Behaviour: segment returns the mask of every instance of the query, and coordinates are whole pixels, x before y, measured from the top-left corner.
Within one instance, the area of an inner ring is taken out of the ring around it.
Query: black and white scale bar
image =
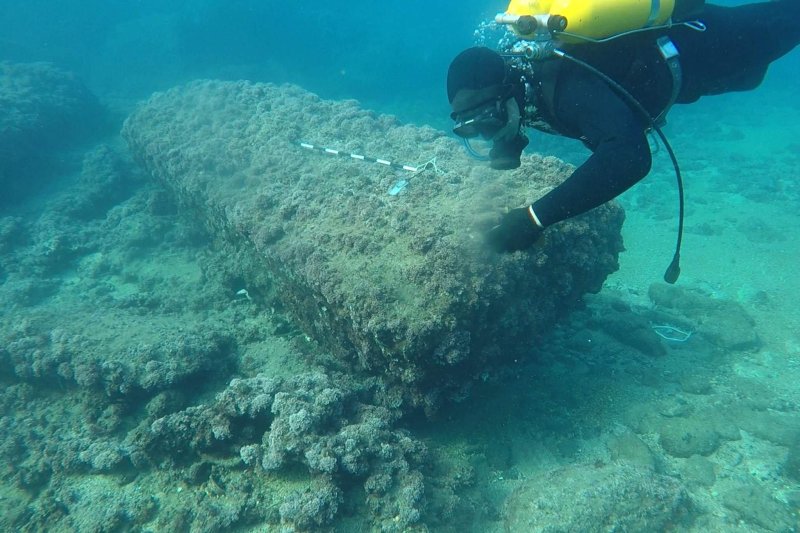
[[[307,149],[320,151],[327,154],[338,156],[347,157],[358,160],[375,163],[410,172],[419,172],[420,168],[408,165],[396,163],[383,159],[345,152],[329,148],[318,146],[312,144],[301,142],[300,146]]]

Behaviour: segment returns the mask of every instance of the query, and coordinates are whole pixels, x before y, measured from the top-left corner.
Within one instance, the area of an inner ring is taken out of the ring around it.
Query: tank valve
[[[498,13],[494,19],[497,24],[510,26],[514,33],[526,40],[545,40],[549,38],[552,31],[566,25],[566,19],[563,17],[554,17],[546,14],[534,15],[517,15],[505,13]]]
[[[565,31],[568,23],[566,17],[559,15],[551,15],[548,19],[547,23],[547,27],[549,31],[554,33],[561,32]]]
[[[495,22],[500,25],[515,25],[522,16],[510,14],[504,13],[498,13],[495,17]]]

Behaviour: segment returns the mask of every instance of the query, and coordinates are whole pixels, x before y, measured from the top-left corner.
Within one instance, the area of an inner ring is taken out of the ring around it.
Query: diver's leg
[[[770,62],[775,61],[795,48],[800,42],[800,0],[778,0],[771,2],[741,6],[742,11],[750,13],[746,16],[752,17],[754,25],[755,54],[760,55],[760,60]]]
[[[697,17],[707,28],[703,33],[684,27],[676,27],[670,34],[681,55],[681,62],[684,72],[684,86],[678,98],[678,102],[691,102],[704,95],[753,89],[761,83],[770,63],[783,56],[797,46],[800,41],[800,0],[780,0],[732,7],[706,5],[701,15]]]
[[[672,21],[678,21],[693,20],[701,13],[705,3],[705,0],[675,0],[672,15]]]

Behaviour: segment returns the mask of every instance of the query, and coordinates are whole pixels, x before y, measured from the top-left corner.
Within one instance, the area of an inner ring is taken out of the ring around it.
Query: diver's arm
[[[647,175],[651,165],[651,155],[643,124],[632,109],[604,82],[590,74],[573,71],[565,74],[558,82],[554,112],[559,121],[576,133],[594,151],[586,162],[576,169],[568,179],[533,204],[533,210],[544,227],[590,210],[616,197]]]

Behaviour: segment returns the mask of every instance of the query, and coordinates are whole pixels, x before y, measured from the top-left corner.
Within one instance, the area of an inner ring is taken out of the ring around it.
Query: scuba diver
[[[522,129],[528,127],[581,140],[593,154],[562,183],[529,206],[511,209],[487,235],[488,244],[500,253],[527,249],[540,239],[544,229],[560,221],[579,215],[618,196],[650,173],[651,155],[647,134],[655,128],[669,150],[682,189],[677,161],[659,128],[672,103],[691,103],[703,96],[755,89],[762,81],[770,64],[790,51],[800,42],[800,0],[783,0],[730,7],[703,4],[702,0],[672,6],[672,1],[643,0],[554,0],[548,13],[535,13],[550,0],[512,0],[507,12],[496,17],[497,22],[510,25],[522,45],[521,52],[499,53],[488,48],[476,47],[465,50],[452,61],[447,75],[447,91],[457,135],[466,139],[480,136],[494,143],[489,154],[490,167],[502,170],[520,167],[520,155],[529,142]],[[664,276],[672,284],[677,277],[681,230],[672,272]],[[597,5],[594,13],[572,13],[593,3]],[[644,6],[645,12],[637,21],[635,11]],[[612,10],[603,17],[603,4]],[[632,5],[630,14],[619,6]]]

